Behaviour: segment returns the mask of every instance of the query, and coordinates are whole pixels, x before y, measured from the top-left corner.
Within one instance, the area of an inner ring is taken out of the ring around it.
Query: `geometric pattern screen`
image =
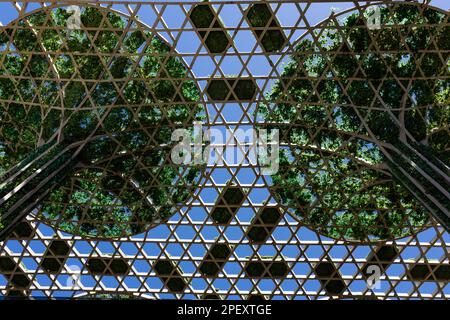
[[[0,270],[0,297],[58,298],[291,300],[342,299],[450,299],[450,176],[450,34],[449,7],[446,1],[218,1],[91,1],[76,2],[1,1],[0,6]]]

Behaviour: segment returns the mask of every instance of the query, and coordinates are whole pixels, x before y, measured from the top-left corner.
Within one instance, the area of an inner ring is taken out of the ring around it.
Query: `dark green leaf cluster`
[[[87,143],[77,158],[77,169],[55,189],[39,208],[40,216],[67,231],[89,236],[110,237],[133,234],[144,231],[148,226],[168,218],[173,212],[173,207],[188,199],[190,187],[198,176],[199,168],[178,169],[170,162],[171,134],[175,128],[190,126],[194,120],[203,120],[204,110],[198,103],[200,95],[183,62],[161,38],[145,30],[143,26],[120,15],[97,7],[86,6],[81,11],[82,29],[69,31],[66,26],[69,13],[63,8],[45,9],[6,27],[0,38],[2,65],[0,69],[0,175],[24,159],[43,142],[58,139],[66,145],[82,141]]]

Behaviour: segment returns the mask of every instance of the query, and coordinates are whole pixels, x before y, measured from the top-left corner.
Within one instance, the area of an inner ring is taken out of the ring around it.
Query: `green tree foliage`
[[[44,9],[7,26],[0,36],[1,53],[0,80],[0,175],[24,159],[28,159],[37,147],[48,141],[57,140],[62,147],[84,142],[83,147],[76,158],[75,169],[49,195],[38,207],[38,216],[69,232],[95,237],[114,237],[139,233],[155,223],[161,222],[174,212],[174,206],[187,200],[189,192],[199,173],[199,168],[177,168],[170,161],[171,133],[175,128],[190,126],[193,121],[203,119],[204,111],[199,104],[199,92],[183,63],[162,39],[145,30],[143,25],[112,12],[94,7],[84,7],[81,13],[82,28],[78,30],[68,30],[66,26],[70,14],[64,8]]]
[[[331,19],[316,29],[317,42],[310,34],[298,43],[278,82],[267,97],[268,103],[260,106],[259,113],[268,127],[280,129],[280,139],[284,146],[281,151],[279,172],[272,176],[272,191],[278,201],[292,210],[301,220],[327,236],[352,240],[371,240],[396,238],[410,234],[427,223],[428,214],[417,202],[392,176],[385,155],[380,148],[395,149],[401,141],[416,141],[444,162],[450,160],[450,96],[449,65],[450,29],[447,15],[432,9],[416,5],[396,4],[381,8],[382,26],[378,29],[368,29],[366,21],[373,13],[370,9],[348,15],[341,23]]]

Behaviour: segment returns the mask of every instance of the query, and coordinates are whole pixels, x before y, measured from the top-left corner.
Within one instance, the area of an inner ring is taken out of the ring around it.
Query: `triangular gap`
[[[154,6],[155,5],[149,4],[144,5],[142,4],[137,4],[136,10],[134,12],[135,17],[142,23],[150,28],[150,30],[154,30],[156,25],[157,25],[158,19],[158,13]]]

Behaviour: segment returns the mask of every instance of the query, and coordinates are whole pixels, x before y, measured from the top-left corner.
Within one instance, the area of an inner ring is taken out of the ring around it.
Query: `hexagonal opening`
[[[318,264],[314,267],[314,272],[316,276],[322,284],[326,292],[331,295],[339,295],[345,290],[346,286],[345,282],[343,281],[339,272],[335,267],[333,263],[329,262],[322,262]]]
[[[277,262],[273,262],[269,267],[269,276],[273,278],[282,278],[286,276],[288,272],[288,267],[286,263],[287,262],[281,261],[275,261]]]
[[[202,4],[198,4],[193,7],[191,12],[190,14],[190,18],[196,28],[209,28],[213,22],[214,19],[216,15],[213,8],[208,4],[204,3]],[[218,24],[217,19],[213,27],[221,27]]]
[[[16,227],[8,237],[10,239],[24,240],[32,238],[34,236],[35,232],[30,223],[26,221],[21,221]]]
[[[260,219],[262,223],[266,225],[271,224],[277,224],[281,217],[281,215],[278,208],[266,207],[268,208],[264,208],[260,216]]]
[[[409,279],[416,281],[446,281],[446,282],[450,281],[450,265],[443,265],[439,263],[432,263],[428,264],[424,263],[420,263],[412,266],[412,267],[407,274]]]
[[[220,270],[220,268],[218,264],[214,262],[210,262],[206,261],[207,262],[202,262],[202,263],[199,269],[202,274],[209,277],[216,277]]]
[[[231,220],[234,215],[241,205],[244,200],[245,196],[240,188],[231,186],[223,190],[216,204],[210,214],[212,218],[216,224],[228,224]]]
[[[226,204],[231,206],[232,205],[240,205],[243,201],[245,196],[244,195],[242,191],[239,187],[228,187],[224,193],[222,197]]]
[[[91,258],[88,260],[87,267],[90,272],[94,274],[120,275],[128,274],[130,268],[128,264],[125,259],[119,258],[115,258],[103,257],[101,258]]]
[[[448,265],[439,265],[439,266],[434,272],[434,277],[439,281],[445,281],[449,282],[450,280],[450,265],[446,264]]]
[[[230,44],[229,45],[229,40],[225,32],[223,31],[210,31],[205,40],[205,44],[209,51],[216,54],[222,53],[226,51]]]
[[[173,292],[183,292],[187,286],[187,285],[182,277],[178,277],[174,278],[175,277],[170,277],[165,283],[168,289]]]
[[[211,99],[215,101],[249,101],[254,99],[256,92],[256,85],[253,79],[246,79],[228,78],[226,79],[213,79],[209,81],[207,88],[207,92]],[[230,88],[233,89],[233,93],[230,95]]]
[[[258,29],[253,29],[253,32],[263,48],[265,52],[278,52],[286,45],[286,38],[279,24],[275,15],[268,4],[260,3],[249,6],[246,17],[251,26]]]
[[[206,255],[203,262],[201,264],[199,269],[201,273],[205,275],[205,276],[214,277],[218,274],[228,259],[231,253],[231,249],[229,248],[227,244],[217,243],[212,246],[210,250]]]
[[[233,100],[233,95],[229,96],[230,89],[229,88],[226,81],[221,79],[212,79],[208,84],[206,91],[213,101],[224,101],[228,98],[229,100]]]
[[[70,250],[70,248],[67,243],[63,240],[53,240],[50,244],[47,250],[41,263],[41,268],[50,273],[58,273],[61,269],[64,264],[68,254]]]
[[[9,272],[13,272],[16,266],[16,264],[12,258],[8,257],[0,257],[0,272],[5,273]]]
[[[251,26],[258,28],[259,27],[264,27],[268,26],[269,22],[269,20],[271,20],[273,16],[273,12],[272,11],[268,5],[263,3],[256,3],[258,4],[253,4],[249,6],[247,13],[247,17],[249,22]],[[271,26],[274,23],[272,22]],[[272,21],[275,20],[274,18]]]
[[[264,263],[260,261],[250,261],[245,268],[245,271],[249,277],[263,277],[263,276],[265,273],[266,272]]]
[[[54,256],[64,257],[65,255],[66,257],[70,250],[70,249],[69,245],[63,240],[53,240],[50,245],[48,250],[48,254],[50,254]]]
[[[28,299],[28,294],[23,290],[11,289],[7,291],[6,295],[6,299]]]
[[[278,52],[285,46],[286,40],[284,33],[280,30],[265,30],[267,31],[263,32],[262,39],[260,35],[258,38],[260,41],[262,46],[266,52]]]
[[[371,275],[367,271],[370,265],[375,265],[380,267],[384,272],[388,268],[397,257],[399,252],[396,246],[392,245],[383,245],[376,250],[376,252],[372,252],[367,258],[367,262],[363,268],[362,267],[362,272],[365,277]]]
[[[263,261],[249,261],[245,268],[245,271],[249,277],[272,278],[285,278],[289,270],[287,263],[284,261]]]
[[[270,234],[268,230],[264,227],[260,226],[252,226],[247,233],[247,237],[254,243],[263,243],[269,238]]]
[[[398,256],[399,252],[396,246],[392,245],[386,245],[381,247],[380,248],[376,254],[378,261],[383,262],[390,262],[392,261]]]
[[[238,100],[243,101],[249,101],[254,99],[256,92],[256,85],[253,79],[239,79],[236,84],[234,88],[234,92]]]
[[[230,212],[230,209],[225,207],[216,207],[212,210],[211,215],[211,217],[214,221],[217,224],[221,224],[225,225],[229,223],[233,217],[234,213]]]
[[[110,269],[112,274],[117,275],[121,275],[126,274],[129,272],[129,268],[130,268],[127,262],[123,259],[113,259],[110,263],[109,267]]]
[[[223,243],[217,243],[213,245],[209,253],[209,254],[213,260],[214,259],[220,261],[226,261],[231,253],[231,249],[229,248],[227,244]]]
[[[174,269],[174,267],[172,263],[168,260],[158,260],[154,265],[155,272],[159,275],[171,275]]]
[[[106,264],[103,259],[99,258],[90,258],[87,263],[86,266],[89,271],[94,274],[103,274],[107,267]]]
[[[345,290],[346,286],[344,281],[342,280],[329,280],[325,281],[320,281],[324,283],[324,287],[327,292],[331,295],[340,295]]]
[[[170,260],[166,259],[162,259],[154,262],[153,268],[155,272],[160,278],[164,283],[167,288],[172,292],[182,292],[187,286],[186,282],[177,268],[173,264]]]
[[[334,277],[337,272],[337,271],[333,264],[329,262],[320,262],[316,267],[314,271],[317,277],[325,277],[329,278]]]
[[[411,280],[424,280],[430,275],[430,271],[427,264],[417,264],[412,267],[409,272]]]
[[[9,282],[15,287],[13,288],[26,288],[30,286],[31,282],[26,275],[22,274],[15,274],[10,278]]]
[[[252,220],[252,226],[248,229],[247,236],[252,242],[257,243],[263,243],[269,238],[270,234],[277,224],[281,217],[279,210],[275,208],[264,208],[262,213],[256,215]]]
[[[50,257],[43,259],[43,260],[41,264],[41,268],[45,270],[46,272],[51,273],[58,273],[61,269],[63,265],[64,264],[60,262],[59,259],[51,257]]]

